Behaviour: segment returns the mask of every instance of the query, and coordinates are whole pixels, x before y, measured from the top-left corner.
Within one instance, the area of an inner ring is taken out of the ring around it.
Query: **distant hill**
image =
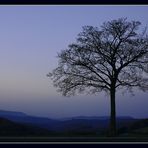
[[[2,117],[15,122],[22,123],[30,125],[33,125],[48,129],[52,129],[53,128],[49,128],[51,127],[59,122],[59,121],[52,119],[42,117],[38,117],[30,116],[24,113],[20,112],[3,111],[1,109],[0,113],[0,117]]]
[[[109,120],[109,116],[99,116],[101,117],[93,116],[79,116],[75,117],[63,118],[58,120],[48,118],[31,116],[21,112],[6,111],[0,110],[0,137],[2,136],[10,137],[15,136],[13,137],[23,136],[30,137],[28,136],[35,137],[72,137],[70,136],[79,137],[77,136],[86,137],[103,137],[108,135]],[[148,119],[135,119],[131,117],[127,116],[120,116],[118,117],[117,118],[117,122],[118,136],[121,137],[144,137],[148,135]]]
[[[0,110],[0,116],[28,116],[24,113],[20,112],[10,111]]]
[[[89,133],[89,134],[93,132],[93,134],[95,133],[99,134],[103,132],[102,131],[108,128],[109,124],[109,117],[107,116],[103,116],[99,117],[95,116],[80,116],[76,117],[64,118],[57,120],[48,118],[31,116],[28,115],[20,112],[16,112],[6,111],[0,110],[0,117],[2,117],[12,121],[15,122],[27,125],[40,127],[41,128],[45,128],[51,131],[56,132],[77,133],[75,134]],[[128,122],[134,122],[135,120],[134,118],[126,116],[120,116],[118,117],[117,118],[117,124],[118,128],[126,125],[130,123]]]

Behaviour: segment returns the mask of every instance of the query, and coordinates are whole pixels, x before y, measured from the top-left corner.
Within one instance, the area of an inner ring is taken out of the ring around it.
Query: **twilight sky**
[[[56,118],[84,115],[91,116],[96,116],[109,115],[109,97],[104,95],[103,93],[93,96],[78,95],[70,98],[64,97],[59,93],[56,92],[56,88],[52,87],[52,81],[46,77],[46,74],[57,66],[57,52],[59,52],[63,49],[67,48],[68,44],[74,42],[78,33],[82,31],[82,26],[87,25],[100,26],[103,22],[122,17],[127,17],[129,21],[132,20],[142,21],[142,27],[148,26],[148,6],[57,6],[47,6],[0,6],[0,109],[14,111],[20,111],[32,115]],[[117,115],[122,115],[131,116],[139,118],[148,117],[148,99],[147,94],[139,91],[135,91],[135,96],[132,97],[128,94],[123,95],[117,92],[116,106],[117,104]]]

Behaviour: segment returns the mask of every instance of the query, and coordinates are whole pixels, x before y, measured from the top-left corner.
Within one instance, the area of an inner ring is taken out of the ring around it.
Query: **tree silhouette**
[[[58,55],[59,62],[59,66],[46,76],[50,77],[53,80],[54,86],[59,88],[58,91],[62,92],[64,96],[76,95],[74,93],[79,93],[86,92],[94,94],[103,91],[107,92],[110,96],[111,107],[110,118],[110,135],[115,137],[116,133],[116,115],[115,98],[116,90],[125,88],[130,91],[132,91],[132,88],[136,87],[144,91],[148,89],[148,79],[147,75],[148,71],[148,37],[146,33],[146,29],[139,31],[139,26],[142,24],[138,21],[134,21],[128,22],[126,18],[118,18],[120,19],[104,22],[100,28],[91,26],[84,26],[82,32],[78,34],[78,39],[77,37],[76,43],[70,44],[66,50],[62,50]]]

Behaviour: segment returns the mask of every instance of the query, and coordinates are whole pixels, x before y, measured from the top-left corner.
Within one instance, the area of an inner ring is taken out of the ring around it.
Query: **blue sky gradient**
[[[103,115],[109,115],[109,97],[101,93],[95,96],[78,95],[74,97],[66,98],[68,97],[62,97],[61,94],[56,92],[56,88],[54,88],[50,79],[46,77],[46,74],[57,66],[58,60],[56,57],[58,52],[67,48],[68,44],[75,42],[78,33],[82,31],[82,26],[91,25],[99,27],[104,21],[108,21],[122,17],[127,17],[128,21],[135,20],[142,22],[141,28],[148,25],[148,6],[51,6],[45,5],[47,6],[0,6],[0,80],[0,109],[17,111],[21,111],[33,115],[55,118],[82,115],[96,116]],[[136,91],[134,98],[128,94],[124,95],[117,93],[117,114],[136,117],[140,118],[144,117],[148,117],[148,102],[147,93]]]

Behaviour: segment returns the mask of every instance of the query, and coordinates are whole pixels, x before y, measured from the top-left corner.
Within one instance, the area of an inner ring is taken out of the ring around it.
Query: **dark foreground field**
[[[105,142],[109,143],[120,142],[126,143],[127,142],[148,142],[148,129],[147,125],[148,121],[147,119],[135,121],[135,122],[126,125],[118,129],[118,135],[115,137],[108,137],[105,129],[101,131],[103,132],[98,133],[97,131],[88,131],[83,130],[77,131],[79,130],[72,131],[74,130],[66,131],[50,131],[50,130],[34,126],[27,125],[13,122],[6,119],[1,118],[0,121],[0,142],[69,142],[88,143],[95,142],[100,143]]]

